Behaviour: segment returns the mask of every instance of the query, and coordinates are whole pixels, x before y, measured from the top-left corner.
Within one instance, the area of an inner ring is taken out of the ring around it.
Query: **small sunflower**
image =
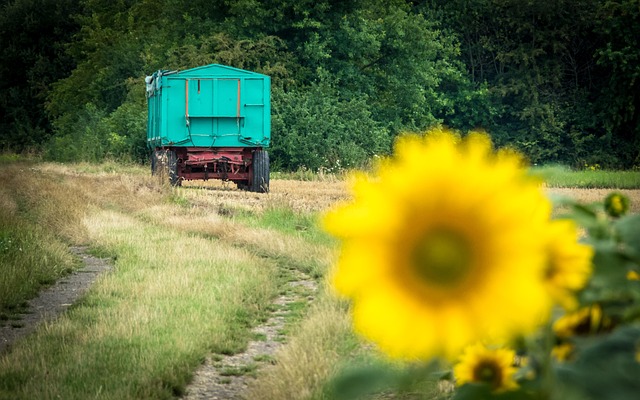
[[[622,216],[628,212],[629,208],[629,199],[624,195],[620,193],[616,192],[611,192],[605,199],[604,204],[605,210],[608,215],[616,218]]]
[[[557,361],[566,361],[573,357],[575,350],[575,346],[573,343],[575,337],[592,335],[609,331],[614,327],[609,317],[605,316],[599,304],[593,304],[562,316],[553,323],[552,329],[557,342],[550,353]]]
[[[342,240],[342,251],[332,277],[336,291],[353,299],[353,317],[356,330],[376,343],[392,358],[428,359],[434,356],[457,357],[466,345],[485,340],[503,342],[514,336],[532,332],[547,318],[552,303],[542,278],[546,267],[547,237],[551,207],[538,182],[522,169],[522,158],[515,152],[493,152],[489,136],[474,132],[463,140],[445,129],[437,129],[422,137],[407,134],[398,141],[394,157],[379,164],[373,176],[361,174],[355,176],[352,189],[354,201],[329,212],[324,220],[325,229]]]
[[[501,348],[497,349],[490,349],[480,344],[476,344],[466,348],[458,363],[454,366],[454,375],[456,379],[456,384],[461,386],[467,383],[482,383],[489,384],[493,391],[499,392],[509,390],[517,389],[518,385],[514,378],[517,368],[513,366],[515,355],[513,350]]]
[[[548,232],[548,261],[544,279],[550,294],[555,301],[566,309],[573,310],[579,305],[573,294],[584,287],[588,281],[591,274],[591,260],[593,256],[593,250],[590,246],[577,242],[578,235],[575,223],[571,220],[556,220],[551,223]]]
[[[554,322],[552,329],[556,337],[561,340],[569,339],[575,336],[583,336],[607,331],[612,328],[612,323],[610,319],[604,315],[601,307],[597,303],[590,306],[582,308],[574,312],[564,315]]]
[[[551,354],[554,359],[558,361],[563,362],[570,360],[574,353],[576,347],[572,343],[568,342],[561,342],[554,346],[551,351]]]

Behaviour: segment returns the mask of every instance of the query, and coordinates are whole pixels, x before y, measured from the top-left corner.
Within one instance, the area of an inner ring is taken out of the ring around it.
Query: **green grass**
[[[24,161],[28,161],[26,158],[16,154],[12,153],[0,153],[0,165],[3,164],[13,164],[17,162]]]
[[[302,167],[297,170],[292,172],[278,171],[272,171],[270,175],[272,179],[292,180],[305,181],[334,181],[338,180],[343,179],[347,172],[348,171],[344,171],[339,173],[327,173],[321,170],[317,172],[312,171],[304,167]]]
[[[165,225],[167,229],[177,229],[195,235],[218,239],[230,245],[244,249],[259,257],[267,259],[279,266],[281,271],[289,269],[298,270],[314,278],[322,278],[328,267],[330,251],[329,247],[334,244],[333,240],[318,227],[316,214],[300,214],[285,206],[269,206],[265,211],[253,211],[245,210],[222,215],[218,213],[220,204],[213,204],[208,207],[196,203],[181,204],[177,208],[146,210],[137,215],[141,221],[152,221]],[[194,194],[193,188],[176,195],[191,203],[191,200],[183,194]]]
[[[596,169],[575,170],[562,165],[557,164],[538,167],[536,166],[532,167],[532,172],[537,175],[541,175],[550,187],[587,188],[595,188],[640,189],[640,171],[636,170],[622,171],[615,171]],[[349,173],[333,174],[327,174],[315,172],[303,168],[293,172],[272,172],[272,179],[282,179],[308,181],[333,181],[342,180]]]
[[[119,160],[109,160],[98,164],[92,163],[80,163],[73,165],[73,169],[81,173],[96,174],[116,174],[139,175],[146,175],[150,174],[150,167],[141,165],[135,162]]]
[[[76,233],[81,233],[82,229],[77,226],[80,220],[81,206],[81,196],[72,196],[55,182],[32,168],[26,168],[25,163],[0,163],[0,313],[12,309],[38,293],[42,286],[48,285],[75,269],[79,264],[69,250],[69,245]]]
[[[0,285],[0,311],[13,309],[28,299],[35,296],[41,287],[53,283],[58,278],[70,272],[79,264],[69,252],[67,247],[64,243],[54,236],[33,225],[17,219],[0,215]]]
[[[597,188],[614,189],[640,189],[640,171],[618,171],[596,170],[584,170],[578,171],[559,165],[551,165],[553,166],[537,167],[532,168],[532,173],[536,175],[541,176],[549,187],[584,188],[593,189]]]
[[[252,227],[274,230],[287,236],[299,238],[310,245],[315,246],[335,246],[336,240],[320,228],[320,215],[316,212],[296,212],[288,204],[270,204],[262,211],[239,210],[230,214],[236,220]]]
[[[274,364],[275,362],[274,356],[266,354],[260,354],[262,355],[257,355],[253,357],[253,360],[257,362],[264,363]]]
[[[255,220],[254,225],[262,227],[274,229],[289,235],[298,235],[311,243],[318,245],[332,245],[336,242],[325,232],[319,227],[319,215],[316,213],[297,213],[289,207],[284,206],[268,207],[263,213],[254,216]]]
[[[222,368],[219,372],[221,376],[242,376],[246,375],[254,377],[256,376],[256,371],[258,367],[256,363],[252,363],[248,365],[236,366],[227,366]]]
[[[80,165],[35,164],[25,173],[24,164],[8,160],[3,164],[0,191],[0,293],[0,324],[17,327],[24,325],[15,316],[27,299],[35,294],[43,284],[51,283],[77,265],[68,248],[72,242],[93,245],[91,252],[113,258],[115,269],[97,281],[85,297],[54,322],[40,327],[37,332],[16,343],[9,353],[0,356],[0,399],[64,398],[149,399],[171,398],[182,393],[193,371],[208,353],[233,354],[243,350],[251,336],[251,328],[263,319],[281,281],[272,261],[257,257],[248,250],[212,236],[186,230],[168,228],[157,221],[139,218],[139,210],[160,206],[188,221],[186,202],[172,191],[159,186],[127,167]]]
[[[217,210],[219,214],[233,219],[251,226],[268,229],[272,229],[291,236],[299,236],[312,243],[321,245],[332,244],[332,238],[319,228],[319,214],[311,212],[296,212],[288,204],[279,204],[269,203],[264,210],[250,210],[238,208],[234,208],[224,204],[219,206]]]

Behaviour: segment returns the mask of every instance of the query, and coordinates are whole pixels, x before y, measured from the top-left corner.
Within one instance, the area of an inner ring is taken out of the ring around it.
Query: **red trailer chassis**
[[[198,180],[219,179],[233,181],[250,181],[252,176],[252,169],[248,167],[252,166],[253,156],[253,149],[247,148],[201,149],[201,148],[182,147],[176,149],[177,160],[178,176],[185,180]]]
[[[231,181],[237,184],[239,188],[246,189],[257,192],[267,192],[269,181],[269,166],[268,153],[261,148],[225,147],[221,148],[181,147],[166,147],[162,148],[156,148],[152,165],[153,172],[157,173],[157,165],[163,165],[162,169],[167,168],[171,184],[180,185],[183,180],[200,180],[219,179],[225,181]]]

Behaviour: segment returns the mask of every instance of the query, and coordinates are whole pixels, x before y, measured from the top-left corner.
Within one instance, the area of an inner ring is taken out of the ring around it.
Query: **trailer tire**
[[[161,183],[165,181],[168,172],[167,167],[167,150],[154,150],[151,157],[152,161],[152,175],[157,176]]]
[[[151,152],[151,158],[150,156],[151,162],[151,172],[152,176],[158,175],[157,174],[158,157],[156,149]]]
[[[253,158],[252,167],[253,171],[252,175],[252,179],[250,183],[250,191],[260,193],[268,193],[269,189],[269,178],[270,174],[269,167],[269,158],[267,150],[256,150],[253,154]]]
[[[158,176],[162,184],[167,182],[173,186],[181,186],[181,181],[178,175],[177,166],[177,156],[175,151],[171,150],[155,150],[152,155],[152,175]]]
[[[178,161],[176,152],[172,150],[167,150],[167,170],[169,178],[169,183],[173,186],[181,186],[181,180],[178,174],[177,165],[178,167]]]

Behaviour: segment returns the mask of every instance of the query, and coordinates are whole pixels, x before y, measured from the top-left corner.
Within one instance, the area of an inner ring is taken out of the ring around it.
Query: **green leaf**
[[[640,343],[640,325],[622,327],[600,340],[590,343],[584,348],[578,348],[578,359],[573,363],[563,364],[557,367],[556,371],[560,382],[574,388],[582,391],[592,399],[625,400],[636,399],[640,390],[640,363],[637,359],[638,347]]]
[[[343,400],[354,400],[369,395],[382,392],[405,393],[422,392],[427,387],[433,386],[438,380],[443,380],[445,376],[451,376],[448,372],[442,370],[439,361],[435,360],[427,364],[421,364],[402,367],[382,362],[377,362],[369,365],[352,367],[343,371],[329,384],[330,399]]]
[[[619,245],[609,239],[605,241],[598,241],[592,244],[595,251],[593,262],[595,266],[594,275],[591,281],[597,286],[614,284],[626,281],[626,267],[629,259],[622,253]]]
[[[624,245],[624,249],[628,252],[629,256],[633,259],[636,264],[640,264],[640,214],[632,214],[634,215],[629,215],[618,220],[614,225],[619,238]]]
[[[454,394],[452,400],[487,400],[491,399],[504,400],[520,400],[533,399],[533,394],[520,389],[502,392],[498,392],[492,391],[490,385],[482,383],[467,383],[458,388]]]
[[[357,399],[363,396],[379,392],[385,389],[389,389],[397,384],[399,377],[398,372],[385,365],[374,365],[356,368],[346,371],[335,379],[332,384],[331,391],[335,400],[344,400]]]
[[[571,199],[564,198],[556,199],[556,205],[570,207],[570,211],[566,215],[562,215],[563,218],[568,218],[572,219],[577,223],[587,229],[591,238],[598,240],[605,239],[610,237],[610,230],[608,221],[602,218],[602,214],[598,212],[598,204],[582,204]]]
[[[490,386],[488,384],[476,383],[472,383],[468,384],[465,384],[459,387],[456,391],[454,395],[452,400],[478,400],[493,399],[492,394]]]

